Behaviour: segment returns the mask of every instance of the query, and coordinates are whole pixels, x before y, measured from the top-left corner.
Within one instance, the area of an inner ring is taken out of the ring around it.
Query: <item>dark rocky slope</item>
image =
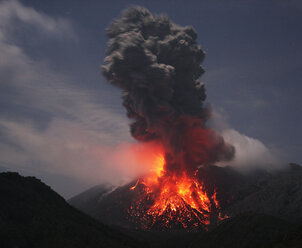
[[[302,226],[296,223],[292,223],[275,217],[264,214],[245,213],[236,217],[228,219],[222,222],[216,227],[208,231],[192,232],[177,231],[173,230],[157,232],[153,231],[139,231],[127,232],[135,237],[139,236],[147,242],[150,248],[218,248],[298,248],[302,248]]]
[[[294,222],[302,222],[302,167],[295,164],[291,164],[284,170],[275,172],[264,177],[263,178],[259,177],[255,184],[258,189],[250,194],[248,194],[241,200],[229,206],[229,212],[231,216],[236,216],[241,213],[248,212],[262,213],[274,216],[286,220]]]
[[[224,221],[219,226],[208,232],[200,234],[197,238],[194,239],[188,247],[191,248],[222,248],[226,247],[239,248],[264,248],[269,247],[274,248],[283,243],[285,244],[296,231],[297,229],[297,225],[291,223],[269,215],[261,214],[245,213],[247,214],[240,215]],[[300,244],[302,245],[302,240],[300,240]]]

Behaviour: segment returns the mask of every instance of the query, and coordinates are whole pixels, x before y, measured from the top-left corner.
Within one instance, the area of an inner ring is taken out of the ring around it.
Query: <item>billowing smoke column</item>
[[[152,15],[148,10],[140,7],[131,7],[122,13],[121,17],[111,23],[107,30],[109,41],[105,61],[107,65],[103,66],[103,74],[110,82],[123,90],[123,104],[127,110],[128,117],[134,120],[131,126],[131,132],[134,138],[141,142],[154,141],[160,142],[165,147],[166,172],[171,173],[177,173],[185,171],[189,174],[196,170],[197,166],[232,159],[234,152],[234,148],[224,142],[223,138],[214,131],[204,126],[209,116],[209,110],[203,106],[203,102],[206,98],[205,87],[198,79],[204,72],[201,65],[205,55],[201,47],[196,44],[197,35],[192,27],[181,27],[171,22],[168,17]]]

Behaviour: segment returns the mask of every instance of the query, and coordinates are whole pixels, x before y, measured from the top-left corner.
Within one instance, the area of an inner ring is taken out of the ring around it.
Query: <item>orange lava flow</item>
[[[217,219],[222,219],[221,215],[219,212],[219,203],[216,198],[216,190],[212,195],[208,194],[202,182],[201,183],[195,175],[189,176],[185,171],[179,174],[170,174],[165,171],[165,160],[163,154],[158,154],[154,160],[154,166],[152,169],[151,173],[142,179],[138,180],[134,186],[129,189],[133,190],[136,189],[139,184],[143,187],[143,193],[135,204],[131,205],[130,214],[140,217],[142,222],[146,223],[143,227],[147,229],[156,225],[163,226],[167,228],[177,225],[183,228],[192,228],[202,226],[205,230],[210,223],[211,212],[217,212]],[[150,200],[151,204],[147,205]]]

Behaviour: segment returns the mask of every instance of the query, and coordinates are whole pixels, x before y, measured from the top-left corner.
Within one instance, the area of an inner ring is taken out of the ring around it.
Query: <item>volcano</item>
[[[199,174],[199,170],[195,171],[194,175],[189,176],[184,172],[177,175],[167,175],[164,170],[165,161],[163,156],[159,156],[156,160],[157,167],[155,172],[141,179],[137,180],[136,184],[129,189],[133,191],[135,198],[131,203],[128,213],[132,222],[138,223],[144,229],[170,229],[181,228],[190,229],[199,228],[206,229],[208,225],[214,221],[225,218],[221,213],[219,203],[217,200],[216,189],[211,184],[206,188]]]
[[[122,90],[123,104],[127,111],[127,116],[131,119],[130,130],[132,135],[141,145],[150,147],[149,153],[153,155],[151,163],[151,171],[137,180],[129,189],[131,197],[126,208],[129,221],[139,228],[144,229],[163,229],[178,228],[193,229],[197,228],[206,229],[209,225],[227,217],[222,212],[217,195],[217,191],[214,184],[206,185],[199,175],[199,168],[223,161],[229,161],[234,158],[235,150],[233,146],[225,142],[222,136],[213,129],[206,126],[211,111],[203,105],[206,97],[204,84],[198,80],[204,71],[201,64],[205,56],[201,46],[197,44],[197,35],[192,27],[182,27],[172,22],[166,15],[153,15],[146,9],[139,7],[131,7],[123,12],[120,18],[113,21],[106,30],[109,39],[106,54],[105,63],[102,67],[104,77],[112,84]]]
[[[184,192],[170,181],[157,192],[147,184],[145,179],[139,179],[116,189],[112,192],[103,194],[98,198],[97,208],[88,210],[90,215],[95,215],[104,222],[113,225],[121,226],[128,229],[151,230],[170,230],[168,229],[179,230],[185,229],[192,230],[197,229],[201,230],[206,229],[209,224],[216,223],[222,215],[217,199],[216,190],[211,192],[210,187],[206,189],[204,185],[198,183],[198,176],[192,181],[183,182],[190,185]]]
[[[164,178],[155,178],[155,181],[151,181],[153,174],[148,177],[143,177],[118,188],[105,190],[105,188],[94,188],[71,199],[69,203],[90,215],[109,225],[122,227],[127,229],[148,230],[156,231],[171,230],[199,231],[206,230],[216,225],[222,220],[229,217],[227,211],[230,205],[239,200],[242,194],[248,195],[259,190],[249,179],[230,168],[223,168],[210,165],[198,169],[193,178],[184,178],[184,181],[164,182]],[[162,184],[158,188],[154,187],[158,184]]]
[[[239,217],[243,214],[254,215],[260,214],[281,219],[290,223],[301,223],[302,217],[302,211],[301,204],[296,204],[301,200],[302,190],[302,185],[301,181],[302,173],[302,167],[295,164],[288,164],[283,170],[270,172],[259,170],[247,174],[243,174],[230,167],[205,166],[198,169],[195,178],[203,182],[203,190],[210,200],[211,211],[207,212],[199,211],[179,196],[175,196],[170,199],[171,203],[167,200],[166,208],[160,208],[161,212],[147,212],[154,206],[154,202],[153,194],[148,191],[145,184],[142,179],[136,180],[125,185],[114,189],[100,186],[93,188],[69,200],[70,204],[97,219],[109,225],[121,227],[128,229],[155,231],[162,231],[177,230],[194,232],[210,230],[224,222],[231,223],[233,219]],[[239,224],[248,226],[248,222]],[[175,208],[175,211],[172,204],[177,204]],[[216,198],[217,204],[213,202]]]
[[[132,136],[145,150],[147,155],[141,166],[146,169],[146,173],[127,185],[111,190],[100,193],[95,206],[90,206],[88,213],[108,224],[132,229],[147,230],[206,230],[235,214],[239,214],[246,204],[234,206],[249,194],[253,200],[252,194],[261,188],[257,180],[251,183],[250,179],[227,168],[219,168],[214,165],[220,162],[226,164],[232,161],[236,152],[234,146],[227,143],[219,133],[207,124],[211,116],[211,110],[204,103],[206,99],[206,92],[205,85],[198,79],[205,72],[201,65],[205,57],[205,53],[197,41],[197,34],[193,28],[187,26],[183,27],[173,23],[166,15],[153,15],[146,9],[139,7],[131,7],[123,12],[120,17],[114,20],[107,28],[108,41],[105,62],[102,68],[103,75],[109,83],[121,89],[123,105],[126,109],[127,117],[131,120],[130,131]],[[256,176],[266,177],[266,173],[262,172]]]

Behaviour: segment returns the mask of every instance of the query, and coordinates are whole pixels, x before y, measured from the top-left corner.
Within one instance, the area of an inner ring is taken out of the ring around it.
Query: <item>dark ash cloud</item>
[[[106,63],[103,67],[103,75],[114,85],[123,90],[123,104],[126,108],[128,117],[134,120],[131,126],[131,132],[134,138],[141,141],[157,140],[165,145],[167,166],[173,170],[178,167],[195,168],[199,165],[232,159],[234,155],[234,148],[224,142],[223,138],[213,130],[206,128],[205,124],[211,112],[202,104],[206,98],[204,84],[198,80],[204,71],[201,65],[205,55],[201,47],[196,43],[197,35],[192,27],[182,27],[172,23],[166,15],[153,15],[146,9],[139,7],[131,7],[123,12],[121,17],[113,21],[106,31],[109,38],[107,52]]]

